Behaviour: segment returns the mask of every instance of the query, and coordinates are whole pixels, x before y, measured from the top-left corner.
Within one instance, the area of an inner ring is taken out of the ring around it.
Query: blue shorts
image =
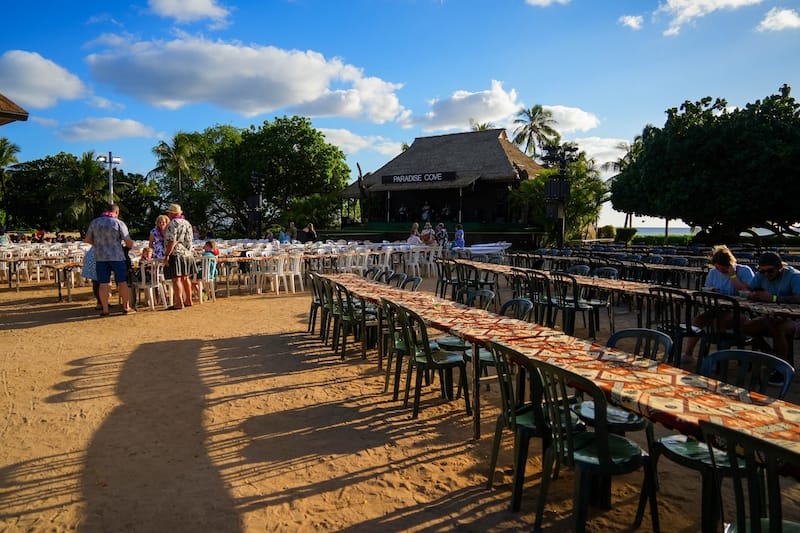
[[[127,281],[127,267],[125,261],[96,261],[97,280],[99,284],[110,283],[111,272],[113,271],[115,280],[117,284],[123,283]]]

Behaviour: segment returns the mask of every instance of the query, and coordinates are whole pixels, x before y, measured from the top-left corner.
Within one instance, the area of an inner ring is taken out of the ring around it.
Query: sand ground
[[[343,362],[306,330],[310,293],[254,295],[241,292],[181,311],[146,311],[98,319],[89,288],[76,288],[72,302],[58,302],[53,284],[23,283],[22,291],[0,289],[0,531],[217,531],[529,531],[540,482],[541,445],[532,440],[521,513],[509,512],[512,438],[505,436],[493,490],[484,488],[498,396],[492,391],[483,394],[482,438],[476,442],[462,403],[441,401],[434,386],[426,390],[419,419],[383,391],[384,379],[372,351],[364,361],[356,344]],[[661,461],[659,507],[663,531],[699,531],[700,509],[699,475]],[[630,531],[640,489],[641,473],[614,479],[612,511],[591,509],[589,531]],[[544,519],[548,531],[569,530],[573,476],[567,469],[551,486]],[[800,490],[787,485],[785,504],[791,514],[798,515]]]

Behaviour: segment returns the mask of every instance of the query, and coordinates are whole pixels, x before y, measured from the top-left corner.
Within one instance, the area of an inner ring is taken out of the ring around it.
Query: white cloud
[[[796,29],[800,28],[800,15],[796,10],[788,9],[772,8],[767,13],[765,17],[759,24],[757,28],[758,31],[779,31],[787,29]]]
[[[100,141],[134,137],[143,137],[148,138],[157,136],[156,132],[151,128],[137,121],[129,119],[121,119],[110,117],[102,118],[87,118],[71,123],[66,124],[59,132],[59,137],[68,141]]]
[[[461,90],[454,92],[448,99],[436,99],[431,102],[431,110],[424,117],[413,120],[426,131],[461,129],[468,127],[470,118],[479,123],[490,122],[495,123],[505,120],[519,111],[521,105],[517,100],[516,90],[505,91],[500,81],[492,80],[490,90],[471,92]]]
[[[596,137],[573,138],[572,142],[576,143],[582,151],[586,152],[588,157],[594,159],[598,167],[605,163],[619,160],[626,152],[618,147],[620,144],[629,142],[623,139]]]
[[[664,31],[664,35],[677,35],[684,24],[690,23],[696,19],[720,10],[729,9],[736,9],[752,5],[760,4],[764,0],[666,0],[665,4],[661,4],[655,13],[663,12],[672,17],[668,29]]]
[[[19,50],[9,50],[0,57],[0,80],[2,80],[3,93],[21,106],[39,109],[55,106],[59,100],[73,100],[81,98],[89,92],[87,88],[79,78],[62,67],[36,53]]]
[[[334,129],[320,128],[320,130],[326,138],[327,142],[338,147],[348,154],[352,154],[366,150],[372,151],[382,155],[392,157],[398,155],[402,150],[402,143],[389,140],[381,136],[361,136],[345,129]]]
[[[551,112],[553,120],[556,121],[555,129],[562,134],[577,131],[588,131],[598,126],[600,122],[596,115],[577,108],[558,105],[551,106],[547,105],[542,105],[543,109]]]
[[[173,18],[179,23],[187,23],[205,19],[210,19],[218,23],[223,21],[231,13],[226,9],[222,7],[214,0],[149,0],[148,3],[152,11],[157,15],[168,18]]]
[[[49,128],[53,128],[57,127],[59,123],[57,119],[48,118],[37,116],[30,116],[30,120],[42,126]]]
[[[624,15],[618,18],[618,23],[621,25],[632,29],[637,30],[641,29],[643,25],[643,16]]]
[[[555,4],[560,4],[564,5],[569,3],[570,0],[526,0],[526,4],[539,7],[546,7]]]
[[[250,46],[235,42],[211,41],[196,37],[182,36],[170,41],[120,41],[102,52],[89,55],[87,60],[93,76],[100,81],[112,85],[114,90],[162,108],[175,109],[194,103],[209,103],[251,117],[283,108],[311,116],[339,116],[381,122],[400,119],[406,113],[395,93],[402,85],[364,76],[362,69],[344,63],[338,58],[328,60],[319,53],[312,51],[283,50],[272,46]]]

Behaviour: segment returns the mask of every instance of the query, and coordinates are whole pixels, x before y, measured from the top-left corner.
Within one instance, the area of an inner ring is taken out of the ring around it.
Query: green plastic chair
[[[429,371],[439,373],[441,394],[449,400],[453,399],[452,391],[453,379],[453,370],[458,368],[459,374],[458,389],[455,398],[463,393],[465,401],[466,413],[471,416],[472,412],[470,405],[466,374],[466,364],[461,353],[451,352],[433,348],[427,333],[427,326],[421,317],[411,309],[398,305],[396,308],[406,346],[409,347],[409,362],[407,370],[404,406],[408,406],[412,373],[416,370],[416,377],[412,418],[418,418],[423,379]]]
[[[542,405],[543,393],[539,374],[532,366],[528,365],[518,373],[520,379],[530,379],[531,399],[521,399],[515,392],[513,367],[516,361],[524,365],[525,357],[511,349],[491,341],[487,346],[495,367],[500,391],[501,411],[497,418],[492,446],[487,485],[487,489],[492,489],[503,430],[508,429],[514,433],[513,472],[511,510],[515,512],[520,509],[530,438],[542,438],[544,451],[550,444],[550,431],[545,422]],[[525,389],[521,384],[520,389]]]
[[[721,482],[720,477],[729,474],[733,481],[736,506],[736,521],[727,528],[725,532],[744,532],[759,533],[763,531],[773,533],[800,531],[800,522],[783,520],[780,478],[782,471],[788,467],[800,468],[800,454],[738,430],[706,421],[700,421],[700,426],[704,439],[708,444],[709,455],[712,459],[712,466],[717,482]],[[713,447],[712,443],[717,446],[724,445],[724,453],[725,463],[718,468],[719,458],[723,453]],[[766,488],[766,503],[762,496]],[[745,499],[745,486],[748,491]]]
[[[656,470],[659,458],[663,456],[680,465],[701,473],[701,496],[702,500],[701,527],[703,531],[715,531],[719,520],[720,511],[717,498],[720,488],[718,482],[721,475],[732,475],[732,470],[724,454],[720,450],[712,459],[706,444],[682,434],[669,435],[656,440],[650,427],[648,427],[648,440],[650,453]],[[720,387],[736,386],[766,394],[768,386],[768,377],[773,370],[784,375],[784,384],[777,397],[782,399],[788,391],[794,376],[794,369],[785,361],[768,353],[746,350],[730,349],[713,353],[704,358],[700,374],[720,381]]]
[[[551,431],[552,444],[546,449],[542,472],[541,492],[538,500],[534,531],[541,531],[542,520],[551,476],[557,460],[566,466],[575,468],[572,531],[579,533],[585,532],[591,488],[597,486],[596,480],[605,476],[624,475],[643,468],[644,478],[634,528],[639,527],[644,515],[644,509],[649,499],[653,532],[659,529],[654,468],[647,453],[635,442],[623,436],[609,432],[607,424],[607,401],[604,392],[590,380],[578,374],[540,360],[535,360],[531,362],[539,372],[543,384],[545,416]],[[572,389],[578,390],[594,402],[595,420],[594,431],[577,431],[572,417],[562,415],[571,412]]]

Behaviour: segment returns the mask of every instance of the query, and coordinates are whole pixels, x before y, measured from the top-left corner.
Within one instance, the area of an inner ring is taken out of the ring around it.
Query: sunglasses
[[[778,271],[777,270],[776,268],[768,268],[766,269],[760,269],[759,272],[763,274],[768,275],[774,274]]]

